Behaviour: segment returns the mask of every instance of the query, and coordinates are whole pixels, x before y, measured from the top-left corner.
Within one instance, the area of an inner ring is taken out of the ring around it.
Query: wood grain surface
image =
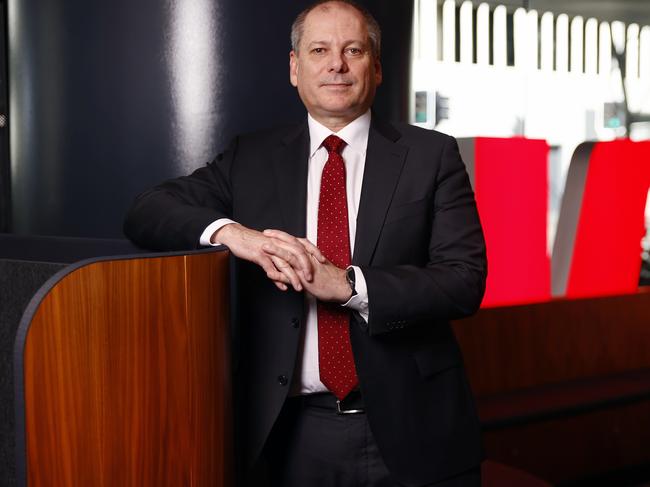
[[[453,326],[463,353],[470,383],[476,397],[480,418],[485,422],[495,418],[515,418],[546,409],[555,410],[555,414],[536,416],[486,429],[483,436],[486,456],[490,460],[524,470],[555,485],[625,485],[626,473],[650,464],[650,439],[648,373],[650,369],[650,288],[641,288],[637,294],[588,299],[564,300],[518,306],[483,309],[471,318],[455,322]],[[593,478],[607,474],[612,481],[594,484]],[[616,402],[617,393],[622,397],[632,391],[632,397]]]
[[[35,315],[28,333],[24,358],[25,410],[28,486],[229,486],[232,482],[232,446],[229,355],[228,276],[226,251],[192,255],[97,262],[80,268],[63,278],[43,300]]]
[[[481,309],[475,316],[453,323],[454,330],[462,350],[470,382],[475,396],[483,396],[570,380],[596,377],[650,367],[650,288],[645,287],[636,294],[587,299],[566,300],[562,299],[529,305]]]

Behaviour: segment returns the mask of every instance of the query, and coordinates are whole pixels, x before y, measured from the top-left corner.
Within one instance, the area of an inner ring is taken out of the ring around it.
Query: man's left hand
[[[302,245],[306,252],[313,258],[313,275],[309,282],[301,272],[296,272],[305,290],[321,301],[344,303],[350,299],[352,291],[346,277],[346,270],[337,267],[324,257],[318,248],[308,240],[304,238],[298,238],[279,230],[265,230],[263,234],[273,239],[271,243],[263,246],[263,250],[273,259],[278,259],[290,263],[294,262],[287,253],[287,246],[293,247],[298,244]]]

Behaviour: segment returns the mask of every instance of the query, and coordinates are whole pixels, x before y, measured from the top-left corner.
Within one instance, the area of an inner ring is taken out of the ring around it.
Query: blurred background
[[[552,249],[565,179],[574,150],[580,143],[590,140],[609,140],[626,137],[636,140],[650,140],[650,3],[639,0],[605,1],[601,0],[566,2],[550,0],[532,1],[520,3],[433,1],[415,1],[413,53],[411,121],[428,128],[434,128],[459,137],[489,136],[494,137],[523,137],[547,140],[550,147],[549,165],[548,249]],[[650,237],[644,240],[646,252],[650,247]],[[645,219],[650,223],[650,206]]]

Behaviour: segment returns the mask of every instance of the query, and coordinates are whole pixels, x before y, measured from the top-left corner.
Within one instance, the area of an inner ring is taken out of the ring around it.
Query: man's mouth
[[[322,86],[327,87],[347,87],[352,85],[352,82],[348,81],[334,81],[330,82],[324,82],[320,85]]]

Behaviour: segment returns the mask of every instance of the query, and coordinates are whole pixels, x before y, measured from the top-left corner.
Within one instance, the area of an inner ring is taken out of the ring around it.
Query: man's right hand
[[[211,242],[225,244],[236,257],[252,262],[260,266],[265,271],[268,278],[272,280],[279,289],[285,291],[290,284],[296,291],[302,291],[303,287],[297,272],[301,272],[305,280],[309,282],[313,279],[313,263],[310,258],[315,249],[311,249],[311,255],[302,244],[286,242],[282,243],[285,259],[271,256],[263,250],[263,246],[271,244],[272,239],[261,232],[249,228],[237,223],[229,223],[218,230],[211,236]],[[319,255],[313,255],[317,260],[324,262],[326,257]]]

